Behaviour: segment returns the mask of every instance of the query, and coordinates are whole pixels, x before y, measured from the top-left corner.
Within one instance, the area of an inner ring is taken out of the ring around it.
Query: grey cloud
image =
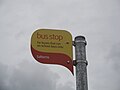
[[[7,87],[6,83],[8,78],[7,75],[7,67],[4,65],[0,63],[0,90],[6,90],[6,85]]]
[[[120,88],[120,84],[119,86],[120,82],[120,42],[116,43],[115,43],[111,46],[110,51],[108,55],[105,59],[106,59],[105,64],[106,62],[105,68],[106,72],[103,73],[105,73],[104,77],[105,77],[104,81],[105,79],[105,83],[108,83],[106,85],[109,90],[114,90],[112,89],[117,90],[119,90]]]
[[[0,4],[1,6],[4,2],[4,0],[0,0]]]
[[[119,90],[120,88],[120,84],[119,86],[120,82],[120,45],[119,45],[120,43],[115,43],[114,45],[110,46],[109,47],[109,53],[104,56],[105,57],[101,59],[101,63],[99,60],[99,63],[95,68],[95,71],[92,73],[94,74],[90,82],[91,82],[93,83],[89,83],[93,89],[94,90],[98,89],[99,90]],[[96,59],[98,60],[100,59]]]
[[[67,83],[63,85],[61,83],[57,88],[57,90],[74,90],[76,89],[72,86],[75,85],[71,82],[67,82]]]
[[[63,89],[61,90],[66,90],[67,86],[68,86],[69,90],[75,90],[71,87],[73,86],[68,84],[72,83],[70,82],[66,84],[67,85],[59,86],[58,81],[60,78],[57,74],[52,72],[49,68],[43,65],[41,65],[38,63],[33,63],[26,61],[23,62],[15,67],[9,67],[9,70],[12,70],[10,71],[8,71],[8,68],[7,66],[2,66],[4,65],[0,64],[0,90],[59,90]]]
[[[116,74],[119,76],[117,78],[116,76],[116,80],[118,78],[118,79],[120,83],[120,76],[119,78],[120,71],[120,42],[115,44],[114,44],[111,49],[109,55],[107,57],[108,60],[105,62],[108,62],[112,67],[112,69],[115,73]]]
[[[25,63],[25,65],[24,62],[23,62],[19,68],[14,70],[14,71],[10,80],[10,86],[11,90],[15,89],[16,90],[54,90],[56,89],[57,79],[59,79],[59,76],[51,72],[50,72],[48,68],[40,65],[38,63],[36,64]]]

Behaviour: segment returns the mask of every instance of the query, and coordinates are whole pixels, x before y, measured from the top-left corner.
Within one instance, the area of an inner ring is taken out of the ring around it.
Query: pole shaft
[[[77,36],[76,38],[75,36],[75,50],[76,64],[76,90],[88,90],[87,77],[87,70],[86,65],[87,67],[86,54],[86,47],[85,49],[86,44],[85,37],[81,36]]]

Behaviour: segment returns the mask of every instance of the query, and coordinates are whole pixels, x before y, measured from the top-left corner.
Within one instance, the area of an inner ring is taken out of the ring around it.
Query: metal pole
[[[76,90],[88,90],[87,77],[87,68],[86,67],[88,63],[87,64],[86,55],[86,47],[85,49],[86,44],[85,37],[83,36],[79,36],[75,37],[74,45],[75,47],[75,53],[76,61],[75,59],[74,64],[76,67]]]

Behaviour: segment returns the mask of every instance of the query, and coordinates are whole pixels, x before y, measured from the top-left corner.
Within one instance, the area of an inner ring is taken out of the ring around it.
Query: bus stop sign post
[[[86,41],[84,36],[77,36],[76,38],[75,36],[75,41],[73,41],[73,45],[75,46],[75,56],[76,60],[73,61],[73,63],[76,68],[76,90],[88,90],[87,77],[87,70],[86,65],[87,67],[88,63],[86,59],[86,50],[85,45],[86,47]]]
[[[84,36],[77,36],[73,42],[73,46],[75,46],[75,59],[77,59],[73,61],[72,58],[72,37],[70,33],[66,31],[62,30],[56,30],[44,29],[40,29],[36,31],[35,31],[32,36],[31,41],[31,51],[33,56],[38,62],[46,64],[55,64],[62,65],[69,69],[72,73],[73,75],[74,73],[73,68],[73,64],[76,68],[76,90],[88,90],[87,77],[87,68],[86,68],[88,63],[86,59],[86,50],[85,45],[86,47],[86,41]]]

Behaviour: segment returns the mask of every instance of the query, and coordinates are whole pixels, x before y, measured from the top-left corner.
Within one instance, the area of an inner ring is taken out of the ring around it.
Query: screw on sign
[[[33,56],[38,62],[46,64],[56,64],[64,66],[69,69],[72,73],[73,74],[74,74],[73,67],[73,58],[72,54],[73,56],[72,45],[72,37],[70,33],[64,30],[60,30],[44,29],[40,29],[36,30],[32,35],[31,40],[31,51]]]

